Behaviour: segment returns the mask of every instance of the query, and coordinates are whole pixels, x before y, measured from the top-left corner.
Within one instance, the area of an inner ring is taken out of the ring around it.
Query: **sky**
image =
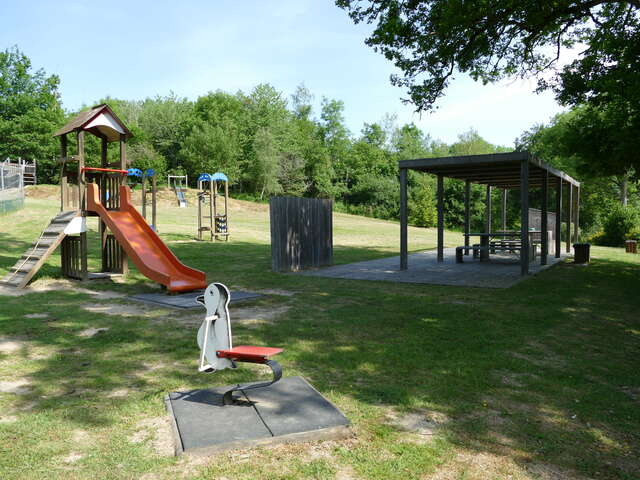
[[[213,0],[153,1],[139,0],[105,2],[85,1],[28,1],[0,0],[0,51],[15,45],[32,60],[33,66],[59,76],[61,96],[65,109],[76,110],[107,96],[132,100],[171,93],[194,100],[210,91],[247,92],[259,83],[269,83],[288,97],[303,83],[315,96],[315,115],[319,114],[320,101],[323,96],[344,101],[346,124],[356,136],[365,123],[379,122],[386,113],[396,115],[398,124],[413,122],[433,138],[453,144],[458,135],[473,128],[485,139],[495,144],[511,146],[520,134],[538,123],[543,123],[562,110],[550,93],[534,94],[535,81],[510,81],[484,86],[461,74],[450,86],[435,113],[416,114],[413,107],[402,102],[406,92],[390,84],[389,77],[395,70],[392,64],[363,43],[373,27],[369,25],[354,25],[346,12],[335,6],[332,0]]]

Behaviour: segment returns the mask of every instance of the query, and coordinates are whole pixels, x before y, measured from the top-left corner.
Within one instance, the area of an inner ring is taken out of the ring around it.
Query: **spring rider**
[[[228,305],[230,301],[230,293],[227,287],[220,283],[211,283],[202,295],[195,300],[206,307],[206,316],[198,331],[197,340],[200,350],[199,372],[212,372],[229,368],[237,368],[236,362],[242,362],[267,365],[273,373],[273,380],[266,382],[255,382],[242,385],[238,384],[223,394],[223,405],[231,405],[237,401],[232,392],[266,387],[278,381],[282,376],[282,369],[279,363],[268,358],[282,352],[284,349],[279,348],[252,346],[241,346],[233,347]]]

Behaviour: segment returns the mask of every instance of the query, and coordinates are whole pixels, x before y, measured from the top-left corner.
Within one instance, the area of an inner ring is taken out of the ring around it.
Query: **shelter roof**
[[[399,162],[399,169],[409,169],[442,175],[446,177],[469,181],[475,183],[484,184],[502,188],[515,189],[520,188],[521,163],[526,160],[529,164],[529,187],[542,186],[543,179],[546,171],[551,176],[559,178],[578,187],[580,183],[562,171],[554,168],[525,151],[479,155],[459,156],[403,160]]]
[[[64,135],[72,132],[81,130],[86,131],[100,138],[106,139],[109,142],[120,141],[120,134],[129,139],[132,135],[130,131],[111,109],[107,104],[100,104],[82,112],[72,119],[63,127],[54,133],[54,137]]]

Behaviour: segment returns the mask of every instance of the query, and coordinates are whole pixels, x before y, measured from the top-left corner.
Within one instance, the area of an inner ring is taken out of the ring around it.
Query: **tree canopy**
[[[494,82],[505,77],[539,77],[539,88],[554,88],[561,101],[573,104],[591,99],[609,102],[608,96],[614,93],[629,100],[631,91],[636,96],[640,87],[640,0],[565,0],[542,2],[535,0],[474,0],[462,2],[458,0],[336,0],[336,4],[347,11],[355,23],[377,23],[366,43],[394,63],[402,73],[391,77],[392,84],[407,88],[410,101],[420,110],[431,110],[456,74],[461,71],[484,83]],[[577,58],[550,78],[542,74],[556,67],[563,48],[586,45]]]
[[[0,140],[0,159],[19,156],[29,159],[51,158],[57,151],[51,139],[51,133],[63,123],[64,115],[59,100],[59,78],[55,75],[48,75],[41,69],[33,71],[30,59],[16,47],[0,52]]]

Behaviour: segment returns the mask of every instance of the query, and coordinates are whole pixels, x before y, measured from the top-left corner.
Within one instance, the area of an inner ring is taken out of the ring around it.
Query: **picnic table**
[[[520,239],[520,232],[498,231],[496,232],[480,232],[468,233],[462,234],[467,238],[476,237],[480,237],[480,261],[489,261],[490,245],[490,241],[492,238],[515,239]],[[529,235],[538,233],[540,231],[530,230]]]

